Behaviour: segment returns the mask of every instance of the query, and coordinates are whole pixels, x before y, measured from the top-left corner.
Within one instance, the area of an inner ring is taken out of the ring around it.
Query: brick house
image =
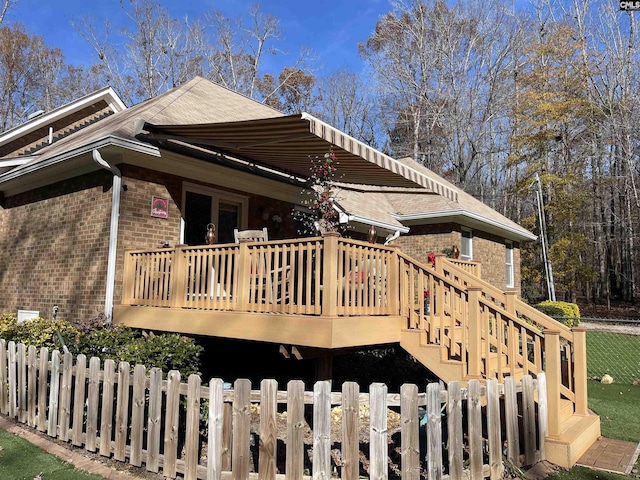
[[[90,318],[104,312],[109,316],[122,297],[124,251],[131,249],[146,249],[169,245],[203,243],[208,223],[216,225],[217,243],[233,242],[233,228],[268,228],[271,239],[292,238],[299,235],[291,213],[304,203],[309,157],[321,155],[334,145],[340,162],[340,187],[335,199],[347,228],[345,236],[363,240],[373,224],[380,244],[393,232],[401,235],[394,242],[408,254],[425,263],[430,252],[439,253],[455,244],[460,247],[462,259],[481,262],[484,279],[502,289],[520,288],[519,242],[536,239],[531,233],[465,193],[411,159],[393,160],[306,114],[289,116],[196,76],[191,82],[127,109],[109,87],[53,111],[42,114],[0,135],[0,311],[33,310],[50,317],[55,305],[62,319]]]
[[[127,109],[110,87],[33,118],[0,136],[0,313],[22,310],[72,320],[89,319],[103,313],[114,322],[138,328],[203,336],[217,344],[209,352],[220,352],[219,343],[233,343],[219,363],[250,358],[266,361],[256,350],[267,345],[279,358],[296,359],[280,370],[289,377],[297,359],[314,361],[316,379],[331,379],[333,357],[350,352],[397,344],[444,382],[513,377],[548,371],[549,433],[545,440],[548,461],[571,467],[600,434],[599,418],[587,411],[586,378],[586,337],[584,329],[569,329],[519,299],[520,245],[536,236],[412,160],[390,158],[306,113],[290,116],[198,77],[187,83]],[[337,154],[340,183],[335,190],[335,204],[345,228],[343,236],[302,235],[293,212],[304,212],[311,186],[308,181],[311,159],[323,156],[330,148]],[[235,243],[234,230],[267,228],[269,241]],[[429,261],[429,255],[456,246],[461,258]],[[216,245],[204,245],[209,224],[216,226]],[[573,369],[561,367],[563,358],[573,358]],[[373,226],[376,236],[372,244],[367,239]]]

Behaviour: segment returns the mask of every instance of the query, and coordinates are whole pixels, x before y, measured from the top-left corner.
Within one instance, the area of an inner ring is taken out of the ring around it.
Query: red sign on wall
[[[151,217],[161,218],[168,219],[168,209],[169,203],[168,199],[159,197],[153,196],[151,206]]]

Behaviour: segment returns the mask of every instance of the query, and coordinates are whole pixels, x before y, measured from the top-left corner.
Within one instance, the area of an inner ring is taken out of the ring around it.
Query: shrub
[[[17,315],[14,313],[6,313],[0,315],[0,337],[8,341],[15,336],[15,330],[17,326]]]
[[[579,307],[573,303],[559,301],[553,302],[548,300],[539,303],[534,307],[543,313],[556,319],[569,327],[579,326],[580,316]]]
[[[124,360],[125,354],[129,347],[128,346],[142,336],[140,331],[120,325],[103,325],[93,330],[88,330],[79,336],[79,341],[74,347],[74,353],[83,353],[89,358],[95,356],[102,360],[111,359],[117,362]]]
[[[15,314],[0,314],[0,338],[38,348],[45,347],[62,351],[63,349],[56,331],[59,332],[66,346],[73,355],[84,354],[88,358],[97,357],[102,360],[111,359],[116,362],[125,361],[133,365],[142,364],[148,368],[157,367],[162,369],[165,375],[171,370],[178,370],[184,378],[191,374],[199,374],[200,366],[200,358],[203,348],[192,339],[175,333],[145,334],[140,330],[120,325],[115,325],[105,322],[103,316],[73,325],[69,321],[37,318],[18,323]]]
[[[4,314],[0,316],[0,338],[4,339],[8,342],[13,340],[16,344],[22,343],[28,346],[34,346],[37,348],[46,347],[51,350],[55,349],[62,350],[62,345],[60,339],[68,346],[73,343],[77,337],[78,333],[77,329],[68,321],[39,318],[34,318],[26,320],[22,322],[17,322],[15,314]]]
[[[140,337],[128,343],[122,359],[132,364],[141,364],[161,368],[164,374],[171,370],[178,370],[183,378],[193,374],[200,374],[199,361],[203,348],[192,339],[176,333],[165,333],[157,335],[152,334]]]
[[[96,356],[104,360],[111,359],[117,362],[124,361],[133,365],[140,364],[145,365],[148,369],[155,367],[161,368],[165,376],[170,370],[178,370],[183,377],[199,373],[200,357],[203,348],[195,343],[193,339],[175,333],[145,334],[140,330],[120,325],[108,324],[101,328],[97,328],[84,334],[78,344],[78,353],[84,353],[87,357]]]

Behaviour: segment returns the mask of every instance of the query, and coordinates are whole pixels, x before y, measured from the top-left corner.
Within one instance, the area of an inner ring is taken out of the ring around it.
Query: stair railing
[[[574,402],[576,414],[587,414],[586,377],[586,333],[580,328],[572,329],[543,314],[518,298],[515,290],[504,292],[444,258],[438,258],[434,266],[422,264],[398,251],[401,283],[401,313],[407,321],[407,328],[423,330],[426,343],[443,346],[443,360],[461,361],[468,379],[498,378],[501,382],[507,375],[517,379],[525,375],[546,371],[549,390],[549,435],[559,435],[559,401],[563,397]]]

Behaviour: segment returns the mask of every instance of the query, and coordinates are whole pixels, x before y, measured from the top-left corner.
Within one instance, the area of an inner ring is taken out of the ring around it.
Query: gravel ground
[[[640,335],[640,323],[632,322],[634,323],[613,322],[609,321],[605,322],[585,321],[580,321],[580,326],[588,329],[586,330],[593,330],[634,335]]]

